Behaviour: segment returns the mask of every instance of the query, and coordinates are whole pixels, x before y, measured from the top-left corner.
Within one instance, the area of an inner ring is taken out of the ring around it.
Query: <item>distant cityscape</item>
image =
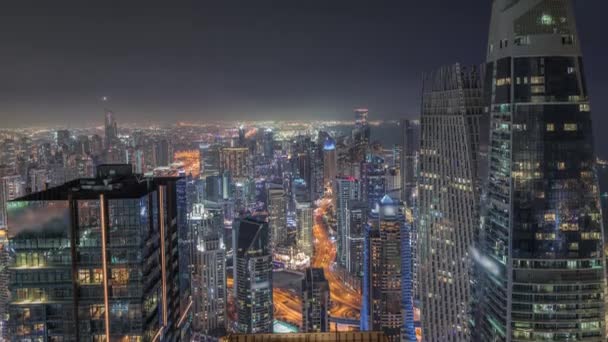
[[[92,127],[0,129],[0,341],[110,341],[131,342],[154,341],[493,341],[606,341],[606,237],[608,201],[608,161],[598,159],[594,151],[590,109],[582,66],[583,61],[570,0],[523,1],[494,0],[486,63],[470,66],[454,63],[423,74],[420,116],[394,121],[377,120],[372,108],[353,108],[351,121],[222,121],[160,125],[145,123],[122,125],[120,111],[105,98]]]

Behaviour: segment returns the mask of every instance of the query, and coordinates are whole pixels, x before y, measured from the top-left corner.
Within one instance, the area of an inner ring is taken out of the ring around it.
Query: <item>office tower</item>
[[[249,157],[249,149],[241,147],[231,147],[227,148],[222,148],[220,152],[220,173],[229,172],[233,178],[244,178],[249,177],[248,167]]]
[[[105,149],[109,149],[116,146],[115,145],[118,141],[118,131],[117,124],[114,117],[114,113],[111,111],[106,109],[105,112]]]
[[[363,163],[361,163],[361,184],[362,198],[369,206],[371,210],[383,197],[387,193],[386,180],[386,175],[387,171],[384,160],[380,156],[374,155],[368,155],[365,159]]]
[[[238,147],[245,147],[247,143],[246,142],[246,131],[244,126],[242,125],[240,125],[238,131]]]
[[[313,254],[313,239],[314,211],[312,207],[310,202],[296,202],[296,212],[298,243],[299,250],[307,256],[312,258]]]
[[[90,150],[91,155],[98,156],[102,154],[103,150],[103,139],[98,135],[96,134],[91,137]]]
[[[268,224],[253,218],[243,218],[235,221],[233,236],[234,260],[234,282],[235,286],[234,293],[237,310],[237,331],[243,333],[272,333],[273,318],[272,255],[269,242],[269,235]]]
[[[132,174],[129,165],[99,166],[96,178],[74,180],[59,187],[21,197],[9,203],[8,214],[8,236],[14,255],[11,264],[9,320],[9,334],[12,341],[33,340],[95,341],[152,340],[161,337],[165,340],[176,340],[185,333],[180,330],[187,325],[186,312],[180,312],[179,303],[181,294],[178,288],[177,211],[176,178],[148,178],[143,181]]]
[[[27,188],[30,192],[39,192],[45,190],[48,186],[49,182],[48,171],[45,169],[29,169],[29,182]]]
[[[346,202],[346,215],[345,219],[346,225],[345,236],[346,240],[345,247],[345,267],[350,274],[362,278],[363,276],[363,253],[365,234],[365,226],[367,223],[368,211],[369,211],[367,203],[363,201],[351,200]]]
[[[192,277],[192,289],[194,304],[194,314],[193,329],[197,332],[207,335],[216,336],[220,336],[224,334],[226,330],[226,305],[227,301],[226,278],[226,251],[222,236],[216,233],[207,233],[197,239],[197,248],[194,254],[194,273]]]
[[[413,197],[416,185],[416,174],[418,155],[420,148],[420,122],[417,120],[404,119],[400,121],[402,142],[401,159],[402,194],[401,198],[407,207],[413,207]]]
[[[268,129],[264,130],[262,142],[263,144],[263,156],[267,158],[272,158],[274,154],[274,133],[271,129]]]
[[[369,112],[368,109],[361,108],[359,109],[355,109],[355,127],[352,132],[352,138],[353,142],[352,151],[352,156],[351,160],[358,163],[362,162],[365,158],[368,152],[371,138],[371,130],[367,120]]]
[[[267,192],[268,210],[268,222],[270,233],[270,242],[272,247],[276,247],[281,245],[285,242],[287,235],[287,224],[286,220],[287,216],[287,199],[282,186],[275,184],[269,184]]]
[[[362,199],[361,194],[361,186],[360,181],[352,177],[339,177],[335,179],[333,191],[335,209],[337,220],[337,231],[338,235],[337,244],[337,261],[339,265],[346,266],[347,262],[347,252],[349,249],[347,232],[348,226],[347,222],[348,204],[351,201],[359,201]]]
[[[172,161],[171,159],[172,155],[170,143],[167,139],[162,139],[154,143],[153,148],[154,146],[154,154],[155,160],[154,167],[164,166],[168,166]]]
[[[76,144],[75,153],[82,154],[91,154],[91,147],[89,138],[85,135],[79,135],[76,140]]]
[[[323,158],[323,185],[324,187],[333,182],[337,174],[338,165],[337,164],[337,159],[336,142],[331,137],[327,137],[323,142],[323,148],[322,152]]]
[[[13,175],[0,178],[0,228],[7,228],[7,208],[9,201],[13,200],[21,196],[25,195],[25,188],[21,176],[17,175]]]
[[[201,170],[203,177],[215,175],[218,175],[220,171],[220,154],[221,146],[215,145],[202,144],[199,146],[201,161]]]
[[[307,268],[301,285],[302,293],[302,332],[325,332],[329,331],[329,318],[328,314],[330,306],[330,292],[329,283],[325,277],[324,272],[322,268]]]
[[[403,323],[401,334],[401,341],[413,342],[417,341],[414,308],[414,285],[413,281],[414,267],[412,245],[412,225],[406,222],[401,228],[401,279],[401,303]]]
[[[55,139],[57,146],[61,149],[65,151],[68,151],[71,145],[71,136],[69,131],[67,130],[57,130],[55,133]]]
[[[417,279],[421,293],[417,296],[421,301],[423,335],[426,341],[461,341],[470,339],[469,323],[470,285],[471,262],[469,254],[475,233],[479,225],[477,167],[477,155],[479,143],[479,122],[482,116],[482,77],[478,67],[467,68],[454,64],[423,76],[423,98],[422,103],[420,172],[418,180],[418,204]]]
[[[404,217],[400,212],[400,204],[386,195],[369,214],[369,223],[366,234],[364,257],[364,266],[363,293],[361,315],[361,330],[368,331],[383,331],[391,342],[400,341],[404,323],[401,303],[402,286],[401,241],[401,231],[404,224]]]
[[[0,153],[0,164],[9,166],[9,167],[13,168],[13,171],[16,172],[15,168],[17,163],[16,144],[13,139],[4,139],[0,147],[1,148]]]
[[[205,177],[205,199],[210,201],[217,202],[224,197],[221,196],[222,191],[221,190],[221,183],[222,183],[220,175],[210,175]]]
[[[489,180],[484,224],[480,234],[480,254],[476,256],[483,273],[475,331],[479,340],[492,341],[542,340],[547,341],[570,340],[604,341],[606,327],[604,294],[606,282],[598,188],[594,170],[595,163],[589,101],[583,72],[583,63],[571,0],[520,1],[494,0],[490,29],[486,75],[486,88],[491,119]]]

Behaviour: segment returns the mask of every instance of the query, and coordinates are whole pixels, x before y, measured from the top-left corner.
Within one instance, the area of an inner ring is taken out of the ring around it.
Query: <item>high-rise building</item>
[[[476,323],[474,331],[479,341],[511,341],[532,340],[555,341],[571,340],[602,341],[606,340],[605,267],[603,247],[602,220],[596,176],[590,108],[578,35],[571,0],[542,0],[528,1],[494,0],[490,29],[485,87],[491,119],[488,184],[483,227],[480,233],[480,253],[475,256],[482,271]]]
[[[132,174],[128,165],[99,166],[97,178],[79,179],[45,191],[24,196],[10,202],[8,209],[8,235],[11,248],[14,253],[10,266],[9,334],[12,341],[33,340],[96,341],[101,340],[153,340],[159,337],[172,341],[184,336],[181,328],[188,325],[187,312],[180,311],[181,292],[178,287],[178,262],[176,178],[149,178],[142,182]]]
[[[215,336],[221,336],[225,333],[227,321],[226,312],[227,297],[226,280],[226,252],[222,235],[215,233],[207,233],[197,239],[197,245],[194,260],[194,272],[192,280],[192,287],[194,312],[193,331],[206,335]]]
[[[0,228],[6,228],[7,224],[7,208],[8,202],[17,198],[21,196],[25,195],[25,186],[20,175],[11,175],[0,178]]]
[[[273,314],[272,255],[269,240],[268,224],[253,218],[242,218],[235,221],[233,234],[234,262],[234,294],[237,310],[237,331],[243,333],[271,333],[273,328]]]
[[[355,127],[352,132],[352,136],[353,144],[352,149],[351,160],[357,163],[362,162],[365,158],[369,150],[371,137],[371,129],[368,123],[368,116],[369,112],[368,109],[360,108],[355,110]]]
[[[417,279],[421,293],[417,296],[421,301],[423,336],[426,341],[462,341],[470,339],[470,289],[471,261],[469,252],[479,225],[477,159],[480,123],[483,111],[482,76],[479,68],[474,67],[468,68],[455,64],[423,76],[423,98],[422,102],[420,171],[418,183]]]
[[[405,220],[403,215],[400,211],[401,204],[386,195],[370,213],[366,233],[364,257],[364,265],[363,294],[361,314],[361,330],[368,331],[383,331],[391,342],[401,341],[401,337],[404,326],[401,295],[402,291],[402,284],[401,233]]]
[[[347,230],[348,228],[348,224],[347,220],[349,203],[351,201],[359,201],[362,199],[361,194],[361,186],[360,181],[352,177],[339,177],[334,180],[333,193],[337,223],[337,231],[338,235],[337,244],[337,260],[339,265],[346,266],[347,262],[347,252],[349,249]]]
[[[262,150],[264,157],[268,158],[272,158],[274,154],[274,133],[271,129],[268,129],[264,130],[262,142],[263,144],[263,150]]]
[[[336,142],[332,138],[328,136],[323,142],[323,148],[322,152],[323,158],[323,185],[324,187],[333,182],[337,175],[338,169],[337,159]]]
[[[70,143],[72,142],[71,135],[69,131],[64,129],[65,130],[58,130],[55,132],[56,142],[57,146],[63,150],[68,151],[72,144]]]
[[[363,277],[363,253],[365,234],[365,226],[367,222],[368,213],[369,209],[367,203],[363,201],[352,200],[346,203],[346,214],[345,221],[346,225],[345,234],[345,267],[350,274],[361,278]]]
[[[296,212],[298,244],[299,250],[307,256],[312,257],[313,253],[313,239],[314,211],[310,202],[297,202],[296,205]]]
[[[383,197],[387,193],[386,180],[387,169],[385,167],[384,159],[376,155],[368,155],[361,164],[361,190],[363,199],[369,206],[371,210]]]
[[[330,306],[330,291],[329,284],[325,276],[322,268],[307,268],[301,285],[302,293],[302,332],[325,332],[329,331],[329,316],[328,314]]]
[[[118,132],[117,123],[115,120],[113,112],[107,109],[105,111],[105,148],[108,149],[114,147],[118,140]]]
[[[244,147],[230,147],[228,148],[222,148],[220,152],[220,173],[229,172],[233,178],[244,178],[249,177],[249,165],[248,167],[249,159],[249,149]]]
[[[284,190],[281,185],[269,184],[267,192],[268,210],[268,222],[270,233],[270,242],[272,247],[276,247],[282,245],[287,235],[287,221],[286,223],[287,215],[286,211],[287,209],[287,198]]]
[[[49,181],[48,171],[45,169],[29,169],[29,182],[27,188],[30,192],[39,192],[44,190],[48,187]]]
[[[401,185],[402,193],[401,198],[406,206],[411,207],[414,205],[413,200],[413,196],[415,192],[416,184],[416,174],[418,159],[418,155],[420,148],[420,120],[413,120],[405,119],[400,121],[402,142],[401,156],[400,160]]]

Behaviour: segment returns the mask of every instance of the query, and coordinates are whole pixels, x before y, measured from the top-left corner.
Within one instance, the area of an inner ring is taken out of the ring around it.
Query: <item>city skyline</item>
[[[10,116],[0,128],[0,341],[139,342],[299,341],[468,342],[607,341],[608,222],[608,141],[604,142],[602,100],[606,47],[589,44],[604,32],[590,26],[607,5],[570,0],[486,0],[473,4],[432,0],[413,6],[402,1],[383,0],[368,6],[362,1],[248,2],[233,0],[164,5],[114,1],[89,7],[61,0],[53,7],[11,5],[0,26],[17,22],[27,27],[7,40],[6,49],[23,43],[8,55],[8,77],[18,76],[5,95],[9,100],[4,109],[32,107],[47,109],[34,126],[26,114]],[[189,118],[176,114],[191,106],[202,114]],[[91,95],[95,108],[74,114]],[[46,120],[64,120],[62,125],[49,125]],[[52,111],[69,104],[59,117]],[[97,95],[103,84],[113,89]],[[13,121],[29,128],[9,128]],[[279,114],[275,120],[260,114]],[[237,112],[250,117],[234,119]],[[25,51],[28,58],[14,60]]]

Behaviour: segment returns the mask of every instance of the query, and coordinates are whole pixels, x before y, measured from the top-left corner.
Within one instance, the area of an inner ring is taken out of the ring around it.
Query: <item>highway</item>
[[[315,224],[313,229],[315,252],[313,257],[312,266],[318,268],[323,268],[325,276],[329,283],[330,287],[330,294],[332,303],[332,307],[330,311],[330,316],[337,318],[352,319],[358,318],[360,314],[361,302],[361,294],[343,283],[338,276],[332,269],[337,253],[335,244],[331,241],[328,230],[324,222],[324,216],[329,214],[330,200],[326,199],[319,200],[319,206],[315,211]]]
[[[336,257],[336,246],[331,240],[328,229],[324,221],[324,216],[330,212],[330,200],[322,198],[319,202],[319,206],[315,211],[315,224],[313,228],[314,242],[314,254],[312,260],[312,267],[324,269],[325,276],[329,283],[331,305],[330,314],[332,322],[343,323],[337,326],[338,330],[351,330],[353,326],[347,324],[359,321],[361,303],[361,294],[343,283],[332,268]],[[275,287],[273,291],[274,313],[276,319],[301,327],[302,323],[301,300],[300,295],[290,290]],[[231,319],[235,319],[234,301],[229,298],[228,314]],[[231,274],[228,274],[228,287],[232,289],[233,283]]]

